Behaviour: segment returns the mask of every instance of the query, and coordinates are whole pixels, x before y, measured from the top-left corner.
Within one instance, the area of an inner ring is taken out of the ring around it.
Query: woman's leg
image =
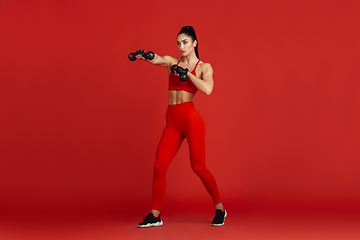
[[[156,153],[156,160],[154,166],[153,189],[152,212],[156,218],[160,213],[161,206],[165,194],[166,182],[166,173],[169,166],[181,145],[182,141],[184,140],[184,136],[176,130],[172,128],[166,127],[163,133],[158,146]]]
[[[189,144],[191,165],[193,170],[200,178],[211,197],[215,205],[215,215],[210,225],[213,226],[220,226],[224,225],[225,220],[227,216],[227,212],[225,211],[222,203],[220,197],[218,188],[215,180],[213,176],[210,172],[206,167],[205,162],[205,123],[200,114],[195,110],[190,116],[189,114],[187,132],[186,136]]]
[[[203,184],[210,195],[215,205],[215,209],[222,209],[223,211],[223,206],[221,202],[219,191],[215,179],[211,173],[207,168],[205,162],[205,123],[202,117],[198,112],[193,112],[189,117],[187,132],[186,136],[189,144],[190,156],[191,166],[193,170],[200,178]]]

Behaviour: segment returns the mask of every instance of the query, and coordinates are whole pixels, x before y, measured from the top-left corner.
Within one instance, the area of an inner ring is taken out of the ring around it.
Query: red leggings
[[[160,211],[162,202],[165,194],[166,182],[166,172],[172,160],[180,147],[183,140],[187,138],[190,154],[190,160],[192,169],[200,178],[215,204],[221,203],[219,192],[216,182],[213,176],[206,167],[205,162],[205,122],[201,116],[194,107],[193,102],[187,102],[174,105],[169,105],[166,114],[166,126],[159,143],[156,154],[156,161],[154,165],[153,190],[153,196],[152,209]]]

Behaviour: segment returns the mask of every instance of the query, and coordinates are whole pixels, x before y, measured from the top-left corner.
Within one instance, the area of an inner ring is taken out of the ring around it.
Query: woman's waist
[[[193,112],[196,112],[196,110],[192,101],[186,101],[184,102],[183,102],[172,104],[169,103],[167,110],[167,115],[187,115]]]
[[[194,104],[191,100],[187,102],[181,103],[180,104],[168,105],[167,111],[166,114],[167,123],[168,125],[177,124],[186,124],[191,123],[199,121],[197,120],[203,121],[203,119],[199,112],[195,109]]]
[[[169,105],[173,105],[180,104],[191,101],[193,100],[194,94],[185,91],[179,90],[181,91],[173,90],[169,90]]]

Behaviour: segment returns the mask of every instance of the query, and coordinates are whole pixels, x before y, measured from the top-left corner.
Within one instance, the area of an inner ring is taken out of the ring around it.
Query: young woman
[[[212,92],[214,83],[213,78],[213,69],[209,63],[205,63],[199,60],[198,43],[194,28],[190,26],[184,26],[177,35],[177,44],[182,57],[176,58],[169,56],[160,56],[156,54],[152,60],[145,59],[141,54],[137,54],[136,58],[148,61],[148,62],[162,67],[166,67],[169,75],[169,103],[166,115],[166,126],[159,143],[156,154],[156,161],[154,166],[152,210],[137,227],[144,227],[161,226],[163,223],[160,217],[161,206],[165,192],[165,188],[166,182],[165,177],[168,167],[178,150],[183,140],[187,138],[189,146],[191,166],[193,170],[200,178],[211,197],[215,205],[215,216],[211,224],[213,226],[219,226],[223,225],[227,214],[220,199],[218,188],[215,179],[205,165],[205,123],[202,117],[195,109],[192,101],[195,94],[198,90],[209,96]],[[188,69],[186,81],[181,81],[177,72],[172,71],[172,65],[177,65],[184,69]]]

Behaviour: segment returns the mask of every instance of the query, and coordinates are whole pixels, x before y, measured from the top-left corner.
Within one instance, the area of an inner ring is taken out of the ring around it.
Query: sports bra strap
[[[193,71],[196,69],[200,61],[200,59],[199,59],[196,64]],[[177,64],[178,65],[182,59],[184,57],[181,57]]]
[[[195,66],[194,71],[198,65],[200,61],[200,59],[199,59]]]
[[[181,57],[177,64],[178,66],[183,57]]]

